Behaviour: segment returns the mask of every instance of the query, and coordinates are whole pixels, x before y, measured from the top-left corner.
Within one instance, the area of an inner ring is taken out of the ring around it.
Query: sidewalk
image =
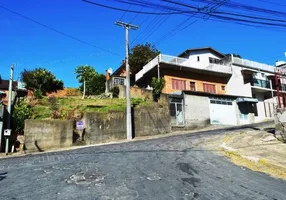
[[[235,164],[243,166],[251,169],[257,171],[263,172],[271,175],[275,177],[286,179],[286,145],[277,140],[273,135],[273,129],[265,128],[261,130],[255,130],[241,131],[240,133],[236,133],[230,136],[226,136],[218,147],[223,150],[223,151]]]

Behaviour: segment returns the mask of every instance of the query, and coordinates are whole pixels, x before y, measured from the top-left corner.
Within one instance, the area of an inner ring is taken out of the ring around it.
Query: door
[[[211,124],[232,125],[236,125],[237,123],[236,117],[235,108],[231,99],[222,99],[216,98],[218,99],[211,99],[210,102],[210,118]]]
[[[184,126],[184,117],[183,102],[183,98],[178,98],[170,97],[169,102],[169,107],[171,119],[171,125],[174,126]]]

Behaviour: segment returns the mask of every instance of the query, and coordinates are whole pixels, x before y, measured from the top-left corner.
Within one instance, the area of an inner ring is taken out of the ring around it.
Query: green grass
[[[36,105],[32,107],[33,117],[35,119],[46,119],[50,117],[52,113],[51,109],[48,106]]]
[[[55,105],[53,105],[49,102],[47,97],[45,97],[38,102],[38,103],[33,106],[33,119],[46,119],[51,118],[51,116],[54,111],[51,107],[57,107],[61,111],[65,113],[77,111],[84,113],[88,112],[92,112],[105,113],[111,111],[124,111],[126,107],[126,99],[84,99],[84,100],[79,97],[57,97]],[[132,98],[131,102],[132,106],[136,106],[149,105],[153,103],[150,101],[145,101],[142,99],[136,98]]]

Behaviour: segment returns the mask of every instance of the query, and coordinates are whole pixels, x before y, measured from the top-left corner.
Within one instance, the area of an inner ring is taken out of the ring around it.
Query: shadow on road
[[[0,181],[1,181],[6,178],[8,173],[6,172],[2,173],[0,173]]]
[[[39,152],[44,152],[38,145],[37,139],[34,143],[36,147]]]

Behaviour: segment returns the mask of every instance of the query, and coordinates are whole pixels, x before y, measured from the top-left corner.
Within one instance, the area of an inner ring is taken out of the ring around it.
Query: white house
[[[170,109],[174,124],[181,125],[185,125],[189,122],[192,123],[198,118],[198,114],[203,119],[212,123],[225,124],[244,124],[263,121],[263,120],[273,118],[273,113],[277,104],[277,86],[275,83],[275,74],[280,68],[240,58],[229,55],[225,55],[210,47],[202,48],[188,49],[177,56],[173,56],[161,54],[156,57],[144,66],[135,76],[135,83],[144,87],[150,82],[152,77],[162,76],[166,81],[166,85],[162,92],[169,94],[182,94],[180,101],[180,97],[172,97],[170,101]],[[278,88],[283,94],[286,89],[284,84],[286,79],[282,77]],[[196,105],[196,112],[191,107]],[[198,106],[205,107],[203,111]],[[207,109],[209,114],[204,115]],[[206,104],[206,99],[208,99],[208,107]],[[283,98],[282,102],[285,102],[285,98]],[[197,102],[205,102],[201,104]]]

